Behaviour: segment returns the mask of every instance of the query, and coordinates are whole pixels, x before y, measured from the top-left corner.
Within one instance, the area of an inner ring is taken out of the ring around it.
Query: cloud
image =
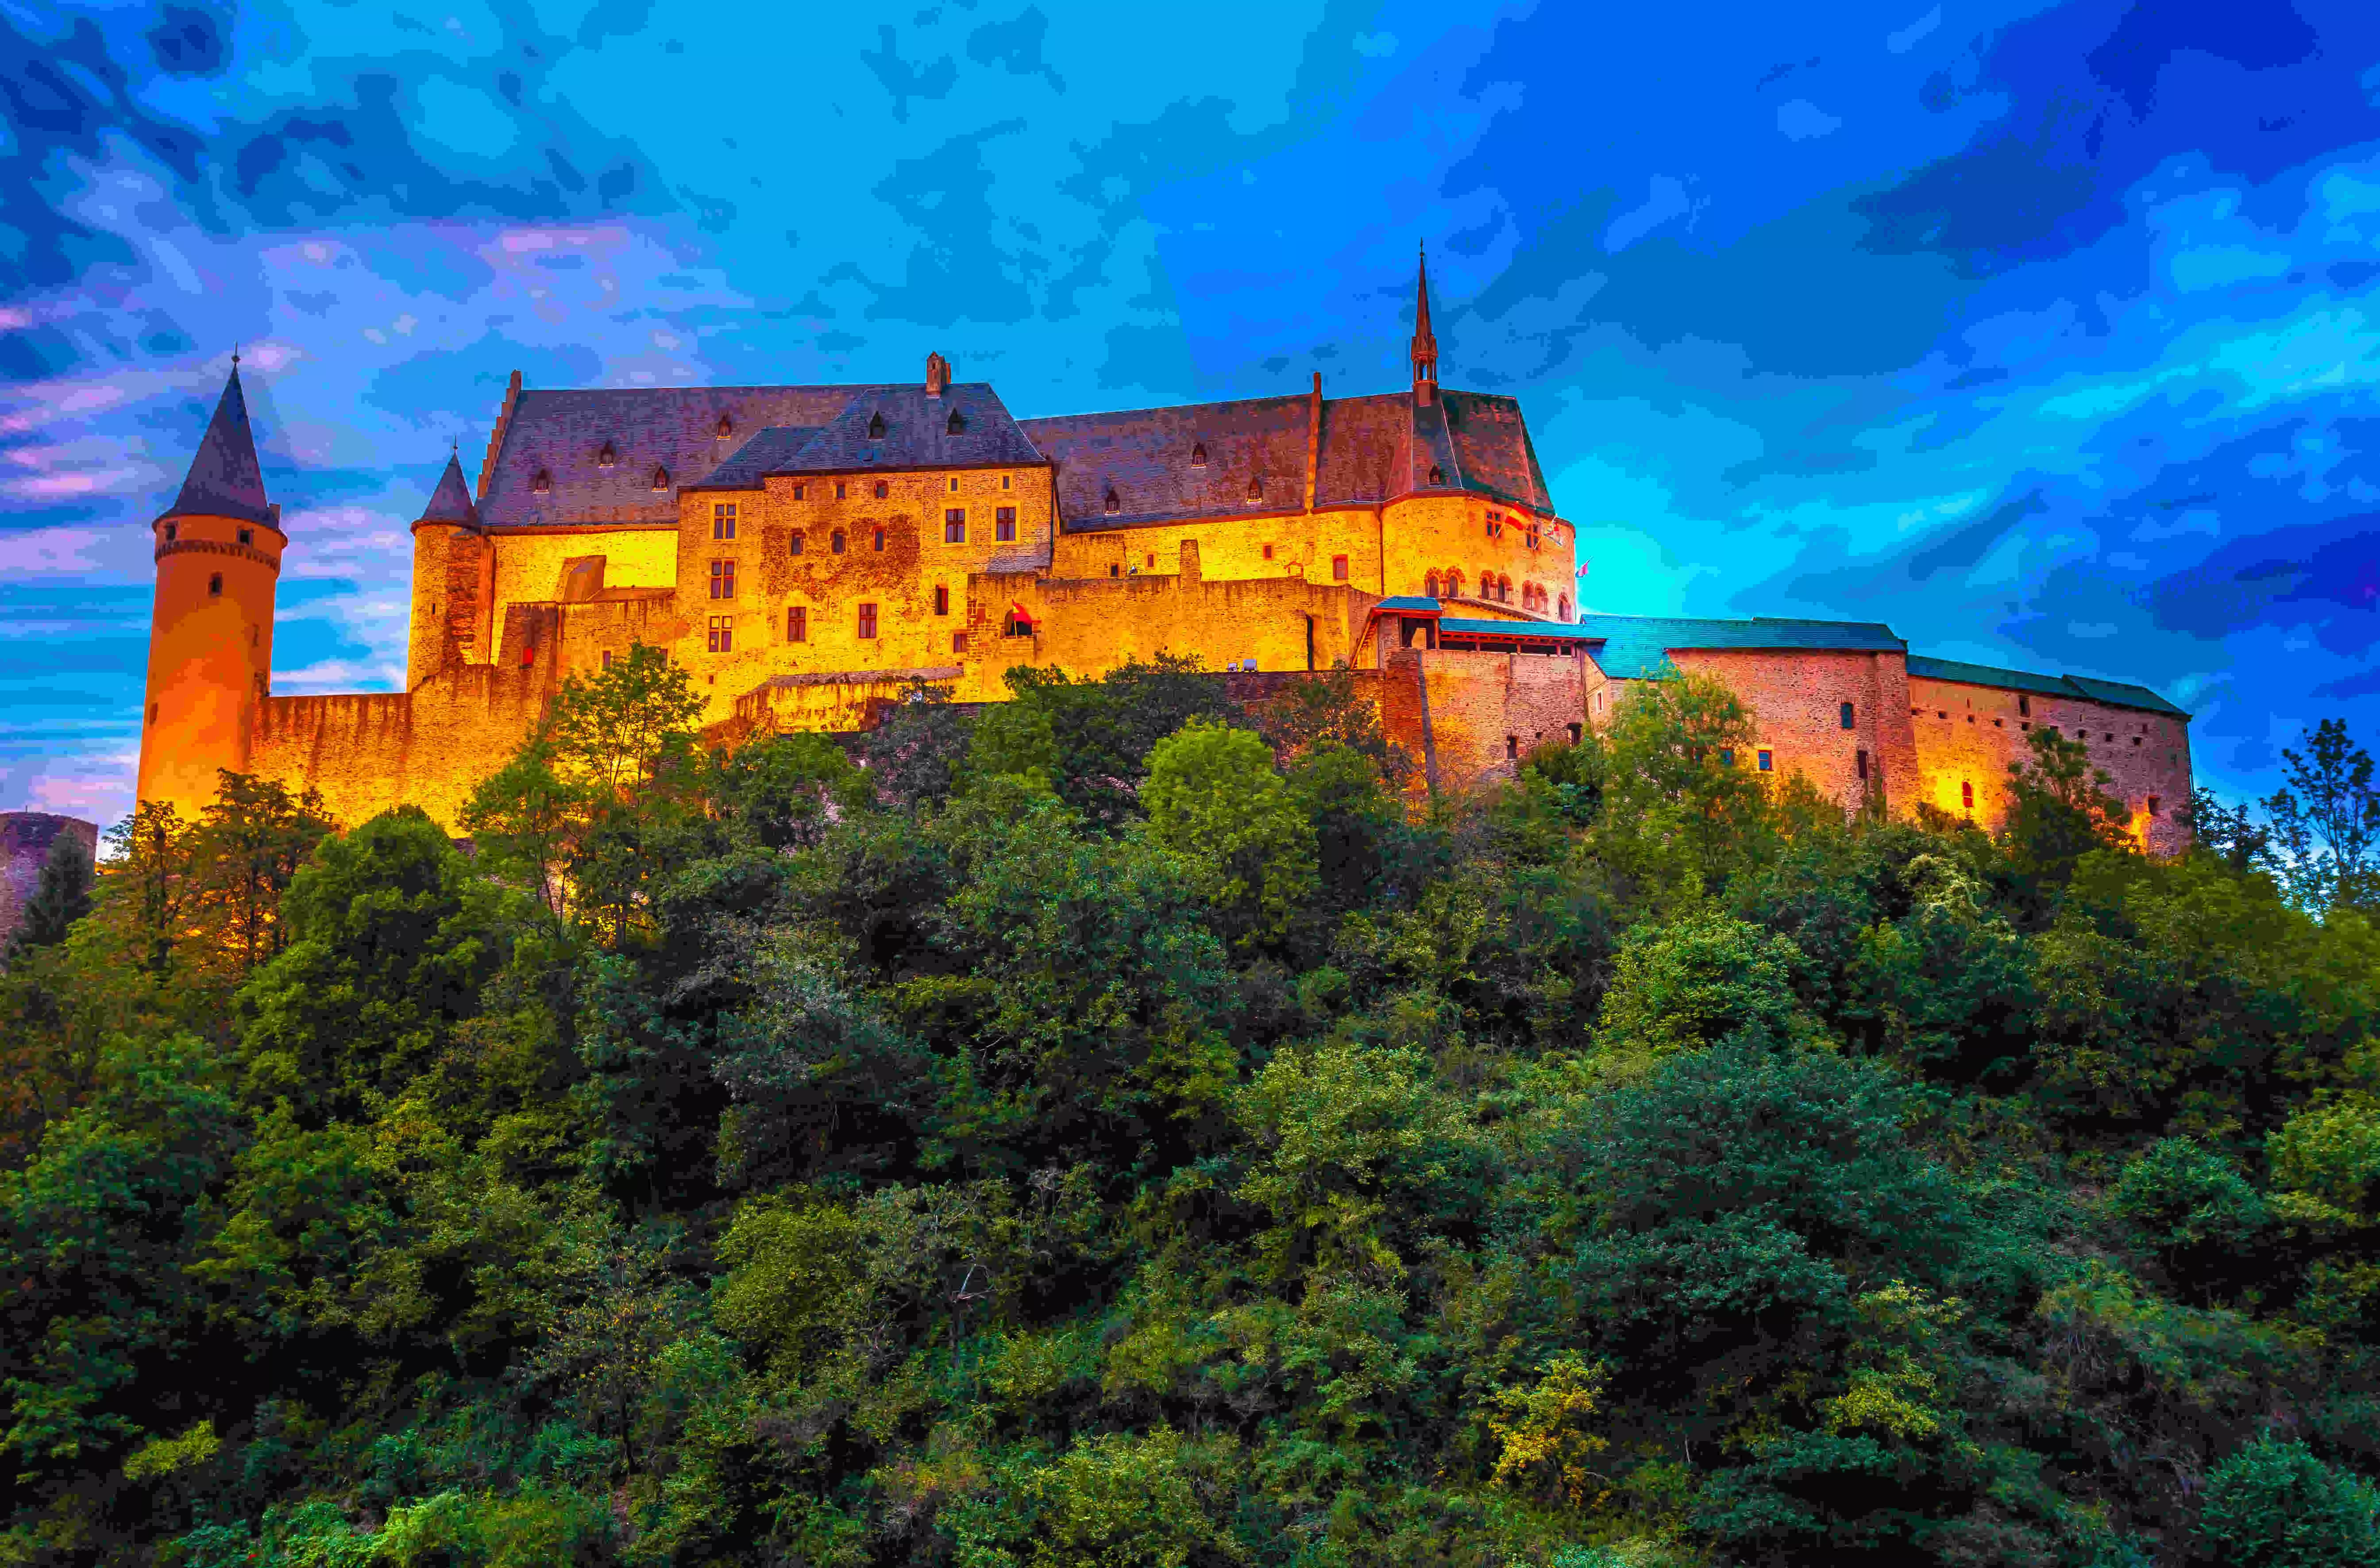
[[[1779,105],[1776,115],[1778,129],[1791,140],[1800,141],[1826,137],[1840,128],[1843,122],[1839,117],[1827,114],[1807,99],[1796,98]]]

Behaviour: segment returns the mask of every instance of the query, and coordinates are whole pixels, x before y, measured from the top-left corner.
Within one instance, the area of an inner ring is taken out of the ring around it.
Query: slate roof
[[[1592,614],[1580,616],[1581,629],[1606,645],[1593,656],[1605,674],[1613,678],[1648,678],[1658,675],[1672,650],[1905,651],[1906,644],[1886,625],[1764,617],[1743,620],[1627,616]]]
[[[595,520],[675,520],[674,489],[700,483],[761,429],[793,427],[823,428],[861,395],[893,391],[891,386],[868,384],[521,391],[514,404],[478,507],[487,527],[514,527]],[[666,468],[673,488],[655,493],[650,482],[655,468]],[[532,479],[540,468],[552,475],[552,489],[542,495],[532,491]],[[610,468],[599,468],[596,455],[608,442],[616,458]],[[722,441],[717,434],[722,417],[729,421],[730,436]]]
[[[266,496],[238,371],[235,363],[176,498],[164,516],[188,514],[225,517],[279,529],[278,514]]]
[[[1054,463],[1062,526],[1069,532],[1304,508],[1308,477],[1310,397],[1293,395],[1016,421],[987,383],[953,383],[939,400],[916,383],[779,387],[640,388],[517,393],[477,507],[487,526],[673,519],[677,491],[753,486],[764,473]],[[1429,406],[1417,406],[1408,391],[1322,402],[1317,506],[1374,505],[1411,492],[1439,488],[1551,513],[1552,502],[1516,399],[1441,389]],[[540,470],[552,480],[544,494],[532,488]],[[1197,444],[1208,448],[1204,466],[1189,460]],[[596,459],[608,444],[614,458],[607,468]],[[870,419],[881,417],[884,435],[870,437]],[[1119,495],[1115,516],[1105,509],[1111,488]],[[947,429],[954,407],[965,429]],[[653,489],[657,468],[669,483]]]
[[[1060,516],[1068,533],[1304,508],[1308,463],[1310,396],[1292,395],[1023,420],[1019,428],[1057,467]],[[1323,400],[1316,506],[1370,505],[1418,491],[1464,492],[1550,513],[1553,505],[1516,399],[1484,394],[1441,390],[1431,406],[1417,406],[1409,392]],[[1111,488],[1119,498],[1117,513],[1107,514],[1104,499]],[[1191,462],[1195,446],[1208,449],[1204,466]],[[1258,499],[1249,500],[1250,480],[1257,481]]]
[[[1559,622],[1512,621],[1457,617],[1439,619],[1439,635],[1513,637],[1600,644],[1606,640],[1603,634],[1582,626]]]
[[[476,525],[479,520],[478,510],[471,498],[468,482],[460,467],[458,454],[450,454],[450,461],[443,471],[419,521]]]
[[[2053,675],[1912,655],[1908,661],[1908,673],[1912,676],[2001,689],[2012,689],[2064,698],[2092,700],[2105,704],[2188,719],[2192,715],[2148,688],[2127,683],[2108,682],[2091,677]]]
[[[1437,614],[1442,609],[1439,599],[1423,596],[1391,596],[1378,601],[1377,610]]]

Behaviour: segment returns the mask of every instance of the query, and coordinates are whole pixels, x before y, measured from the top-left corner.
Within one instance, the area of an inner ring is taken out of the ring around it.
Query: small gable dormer
[[[880,410],[872,413],[867,428],[868,438],[871,440],[880,440],[885,436],[887,426]]]
[[[1105,513],[1110,516],[1119,515],[1121,508],[1121,499],[1117,491],[1111,485],[1105,492],[1103,504]]]
[[[1205,468],[1208,461],[1207,449],[1202,443],[1195,443],[1190,456],[1190,465],[1194,468]]]
[[[596,456],[596,463],[599,468],[607,469],[616,466],[617,455],[614,446],[608,441],[600,447]]]
[[[961,412],[954,408],[951,412],[946,422],[946,433],[955,435],[963,433],[966,428],[966,422]]]
[[[722,414],[717,421],[714,431],[714,438],[722,441],[730,439],[734,432],[734,421],[730,416]]]
[[[668,491],[670,485],[670,475],[665,467],[657,466],[652,472],[650,482],[650,489],[656,492]]]

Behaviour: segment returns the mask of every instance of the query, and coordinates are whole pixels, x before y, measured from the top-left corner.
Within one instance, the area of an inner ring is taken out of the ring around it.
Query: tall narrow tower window
[[[222,574],[216,573],[210,576],[208,589],[210,597],[220,597],[223,590],[223,578]]]
[[[174,541],[177,537],[178,524],[170,522],[164,525],[164,537],[168,541]]]
[[[252,529],[246,528],[241,528],[237,530],[237,541],[243,546],[253,544],[253,534]]]

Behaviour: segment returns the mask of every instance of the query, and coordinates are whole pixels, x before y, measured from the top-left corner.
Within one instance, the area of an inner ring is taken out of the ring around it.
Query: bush
[[[2207,1560],[2230,1568],[2380,1568],[2380,1493],[2366,1480],[2326,1465],[2302,1443],[2279,1441],[2268,1436],[2232,1453],[2209,1475],[2200,1525],[2208,1547]]]

